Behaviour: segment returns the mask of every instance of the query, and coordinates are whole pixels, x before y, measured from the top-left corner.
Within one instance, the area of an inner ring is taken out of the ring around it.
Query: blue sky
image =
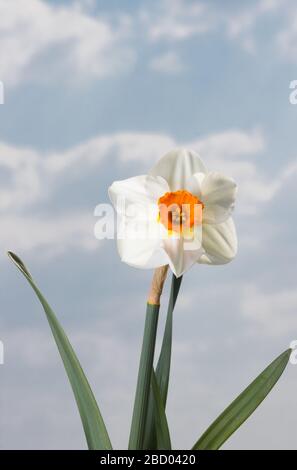
[[[296,141],[297,107],[289,103],[289,83],[297,78],[297,8],[293,0],[235,2],[175,0],[169,1],[56,1],[26,0],[0,0],[0,77],[5,87],[5,104],[0,106],[0,196],[1,230],[0,287],[1,301],[0,336],[5,345],[5,364],[0,366],[1,386],[0,444],[2,448],[84,448],[85,444],[72,395],[39,304],[4,254],[8,248],[22,256],[65,327],[91,382],[116,447],[125,447],[129,428],[144,316],[144,302],[152,273],[127,267],[119,261],[114,241],[97,241],[93,234],[95,205],[107,201],[107,187],[115,180],[147,172],[154,162],[174,146],[188,146],[199,152],[208,167],[234,177],[240,188],[235,214],[240,249],[237,258],[227,267],[198,266],[187,273],[176,309],[172,377],[168,413],[175,448],[190,447],[209,422],[280,352],[297,338],[296,247]],[[296,448],[296,369],[291,365],[274,391],[252,418],[225,444],[225,448]]]

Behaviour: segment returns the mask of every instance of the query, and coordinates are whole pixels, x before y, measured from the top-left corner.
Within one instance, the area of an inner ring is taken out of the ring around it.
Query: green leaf
[[[172,340],[173,318],[173,313],[180,288],[182,280],[182,277],[177,278],[173,273],[172,278],[171,290],[165,327],[161,350],[159,358],[156,369],[156,376],[164,406],[166,408],[169,380],[171,360]]]
[[[182,277],[177,278],[173,273],[172,278],[171,289],[168,307],[165,327],[161,350],[156,369],[156,378],[165,410],[166,407],[170,370],[171,359],[172,341],[173,313],[176,302],[182,281]],[[157,445],[157,439],[154,420],[155,411],[152,393],[150,393],[147,420],[145,434],[144,445],[145,449],[156,449]]]
[[[162,450],[171,450],[171,443],[169,430],[165,411],[158,384],[156,378],[154,370],[152,370],[152,375],[151,379],[153,395],[154,402],[155,418],[155,424],[157,440],[157,449]]]
[[[35,284],[33,279],[29,272],[20,258],[12,252],[8,252],[8,255],[25,277],[32,287],[40,301],[44,310],[67,373],[74,394],[81,418],[87,442],[89,449],[96,450],[108,450],[112,449],[109,437],[103,420],[94,396],[85,375],[70,343],[65,333],[59,323],[54,313],[40,291]]]
[[[154,356],[159,310],[159,305],[148,304],[147,307],[145,324],[142,348],[140,360],[136,392],[135,397],[129,444],[129,449],[143,449],[144,437],[147,414],[149,396]]]
[[[200,438],[193,447],[193,450],[218,450],[222,445],[258,407],[268,394],[281,376],[290,358],[291,349],[288,349],[275,359],[224,411],[211,425]]]

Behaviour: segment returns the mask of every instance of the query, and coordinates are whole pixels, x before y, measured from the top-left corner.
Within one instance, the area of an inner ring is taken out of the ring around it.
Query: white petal
[[[188,240],[184,240],[183,237],[169,237],[164,240],[164,249],[168,256],[169,260],[169,265],[171,269],[178,278],[186,271],[195,263],[199,260],[204,251],[201,245],[201,241],[196,240],[192,244]]]
[[[158,209],[157,201],[169,189],[168,185],[162,177],[158,177],[142,175],[137,177],[130,178],[126,180],[114,182],[109,189],[109,196],[118,214],[117,226],[118,248],[119,254],[123,262],[139,268],[154,268],[169,263],[168,257],[162,247],[162,241],[160,229],[160,225],[157,221]]]
[[[187,181],[187,190],[197,197],[201,200],[202,198],[202,183],[206,176],[206,174],[201,172],[198,172],[191,176]]]
[[[159,244],[155,244],[146,240],[129,240],[125,239],[123,240],[118,240],[118,249],[121,260],[131,266],[139,268],[148,269],[156,268],[165,265],[169,264],[169,260],[167,255],[163,249]]]
[[[158,200],[163,194],[169,190],[167,182],[161,176],[157,177],[149,175],[142,175],[123,180],[114,182],[108,190],[109,196],[116,210],[119,214],[123,214],[132,205],[137,206],[141,209],[146,208],[153,205],[157,205]],[[141,215],[141,211],[137,212]]]
[[[205,167],[198,154],[192,151],[183,149],[177,149],[168,153],[160,159],[158,163],[154,166],[150,172],[150,175],[157,176],[162,176],[167,182],[170,188],[170,191],[175,191],[185,189],[192,190],[187,188],[187,183],[194,174],[199,172],[206,173]]]
[[[169,263],[168,257],[163,248],[163,241],[160,232],[160,224],[155,220],[142,220],[126,217],[119,216],[118,223],[118,240],[117,242],[119,254],[122,261],[132,266],[142,268],[155,268]]]
[[[216,172],[209,172],[205,177],[201,183],[201,198],[205,206],[203,212],[203,222],[206,224],[217,224],[226,221],[230,216],[234,206],[237,189],[236,184],[233,179],[224,176]]]
[[[237,237],[235,227],[232,218],[229,218],[228,220],[220,224],[203,225],[202,230],[202,246],[206,252],[201,257],[198,262],[205,264],[225,264],[231,261],[235,256],[237,252]]]

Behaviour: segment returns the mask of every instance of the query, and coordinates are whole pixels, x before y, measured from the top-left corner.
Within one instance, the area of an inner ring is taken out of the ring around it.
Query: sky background
[[[240,246],[236,259],[227,266],[215,267],[198,265],[186,273],[175,311],[172,368],[168,407],[168,419],[174,448],[190,448],[207,426],[297,336],[296,159],[297,107],[289,103],[290,82],[297,79],[297,6],[295,0],[219,1],[160,0],[156,1],[82,1],[0,0],[0,76],[5,88],[5,104],[0,106],[0,337],[5,347],[5,364],[0,366],[0,447],[4,449],[68,449],[87,448],[74,399],[43,312],[27,283],[5,256],[8,249],[17,253],[26,263],[69,336],[94,391],[115,448],[127,447],[144,321],[145,301],[152,272],[132,268],[120,262],[114,240],[97,241],[94,236],[94,206],[108,201],[107,190],[112,181],[145,173],[164,153],[179,145],[198,151],[208,167],[235,178],[240,189],[234,217]],[[222,448],[229,449],[297,449],[297,367],[290,365],[265,402]],[[159,332],[162,336],[169,282],[163,300]]]

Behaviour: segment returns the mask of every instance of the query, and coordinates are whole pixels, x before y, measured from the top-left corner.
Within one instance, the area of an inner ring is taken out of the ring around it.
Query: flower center
[[[179,233],[193,229],[194,225],[202,224],[202,212],[204,205],[202,201],[191,193],[185,190],[177,190],[179,191],[165,193],[158,201],[159,211],[159,215],[158,219],[169,232],[177,232]]]

